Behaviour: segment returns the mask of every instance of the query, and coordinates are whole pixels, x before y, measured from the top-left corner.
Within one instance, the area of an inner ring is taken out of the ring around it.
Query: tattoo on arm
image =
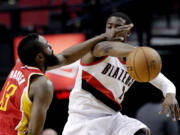
[[[104,46],[103,49],[105,53],[108,53],[109,50],[113,48],[110,46]]]

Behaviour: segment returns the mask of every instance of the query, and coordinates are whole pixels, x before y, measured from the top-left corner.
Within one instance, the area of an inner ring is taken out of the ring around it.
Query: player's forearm
[[[34,99],[32,107],[31,116],[30,121],[28,127],[28,134],[26,135],[40,135],[44,125],[45,121],[48,108],[45,104],[39,104],[36,100],[38,99]],[[46,99],[47,101],[47,97],[45,96],[44,96],[44,100]],[[48,92],[49,96],[50,98],[51,96]],[[46,90],[45,93],[47,93]]]
[[[79,44],[69,48],[64,51],[58,56],[61,56],[59,57],[64,56],[65,60],[65,64],[63,64],[63,65],[72,63],[79,59],[89,51],[99,42],[105,39],[105,34],[101,34],[101,35],[95,37]]]
[[[45,114],[40,115],[42,116],[38,115],[41,116],[37,119],[39,120],[34,121],[31,123],[30,124],[28,128],[28,130],[27,135],[41,135],[41,134],[44,124],[46,116],[46,112]]]
[[[128,56],[128,55],[135,47],[131,45],[121,42],[107,41],[102,42],[98,43],[96,47],[95,47],[93,51],[93,55],[97,57],[100,57],[108,55],[109,56],[120,57],[124,57]]]
[[[109,50],[109,55],[116,57],[127,57],[129,54],[135,47],[128,44],[123,43],[121,42],[119,46],[115,46],[110,52]]]

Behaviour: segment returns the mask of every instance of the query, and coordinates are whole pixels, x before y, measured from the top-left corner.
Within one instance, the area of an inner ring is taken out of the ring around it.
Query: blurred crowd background
[[[111,13],[118,11],[126,13],[131,19],[135,26],[132,31],[132,35],[129,39],[129,43],[136,46],[149,46],[157,50],[161,56],[163,64],[162,69],[162,73],[166,75],[176,86],[177,90],[177,98],[180,103],[180,85],[179,81],[180,73],[179,59],[180,53],[180,0],[0,0],[0,88],[1,88],[9,72],[14,65],[14,38],[16,37],[23,36],[29,33],[36,32],[40,34],[47,35],[71,33],[84,33],[86,40],[105,31],[105,21]],[[149,84],[141,83],[135,83],[126,95],[123,104],[123,112],[131,117],[135,117],[137,111],[143,104],[162,97],[161,92]],[[45,128],[53,128],[60,134],[64,126],[65,121],[67,120],[68,98],[60,99],[55,95],[48,113],[47,119],[45,124]],[[63,91],[59,90],[54,93],[60,93]]]

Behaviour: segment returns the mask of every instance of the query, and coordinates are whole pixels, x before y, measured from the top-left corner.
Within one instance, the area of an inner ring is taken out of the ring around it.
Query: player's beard
[[[47,70],[47,67],[51,66],[55,66],[59,64],[60,62],[57,57],[57,56],[52,53],[52,54],[47,56],[46,54],[45,58],[46,57],[45,67]]]

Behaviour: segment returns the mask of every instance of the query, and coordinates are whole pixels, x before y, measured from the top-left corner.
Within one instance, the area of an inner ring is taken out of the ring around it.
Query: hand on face
[[[133,24],[130,24],[126,25],[120,26],[114,29],[110,30],[106,32],[108,36],[107,39],[107,40],[114,41],[114,40],[119,41],[124,41],[127,36],[129,36],[130,31],[134,25]]]
[[[159,112],[160,116],[166,109],[167,113],[166,116],[169,117],[170,115],[171,114],[173,122],[174,121],[176,121],[176,119],[180,120],[180,110],[177,100],[175,96],[175,94],[169,93],[168,93],[165,98],[163,102],[161,111]]]
[[[120,26],[115,29],[115,33],[120,33],[126,31],[130,31],[134,25],[131,23],[131,24]]]

